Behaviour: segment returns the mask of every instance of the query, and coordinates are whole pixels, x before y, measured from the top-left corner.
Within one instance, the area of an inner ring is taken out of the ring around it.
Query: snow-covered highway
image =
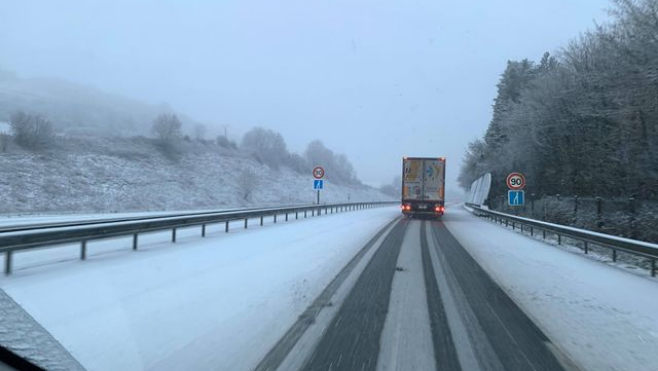
[[[645,370],[658,363],[658,282],[545,244],[478,218],[454,205],[440,221],[399,219],[398,207],[364,210],[299,220],[247,230],[237,228],[228,234],[212,229],[203,240],[196,229],[180,230],[177,244],[170,244],[166,233],[150,235],[136,253],[126,253],[115,246],[123,240],[98,242],[94,259],[82,262],[62,251],[46,250],[17,254],[17,269],[12,276],[0,278],[0,287],[88,370],[484,370]],[[3,320],[0,335],[11,330],[12,324]]]

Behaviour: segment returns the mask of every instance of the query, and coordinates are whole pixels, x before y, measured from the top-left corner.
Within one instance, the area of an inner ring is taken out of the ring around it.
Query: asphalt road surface
[[[400,219],[386,227],[365,246],[273,349],[260,363],[256,370],[346,371],[389,370],[489,371],[574,370],[578,369],[556,349],[542,332],[486,273],[453,236],[441,221]]]

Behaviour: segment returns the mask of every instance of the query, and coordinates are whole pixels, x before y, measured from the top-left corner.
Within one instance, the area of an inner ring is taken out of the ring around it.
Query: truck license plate
[[[425,204],[420,204],[419,207],[419,209],[427,209],[427,205]]]

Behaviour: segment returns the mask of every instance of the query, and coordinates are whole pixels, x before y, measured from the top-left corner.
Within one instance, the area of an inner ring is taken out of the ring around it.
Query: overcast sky
[[[229,135],[238,135],[257,125],[282,132],[291,150],[301,152],[309,141],[318,138],[335,151],[347,154],[364,182],[375,185],[387,182],[400,172],[401,156],[447,156],[449,186],[456,187],[455,180],[466,143],[483,134],[489,121],[498,79],[508,59],[539,59],[545,50],[553,52],[584,31],[606,20],[609,3],[603,0],[450,0],[276,0],[139,1],[135,0],[89,1],[19,1],[0,2],[0,67],[17,73],[22,77],[45,76],[80,82],[151,103],[169,102],[176,110],[208,123],[229,125]]]

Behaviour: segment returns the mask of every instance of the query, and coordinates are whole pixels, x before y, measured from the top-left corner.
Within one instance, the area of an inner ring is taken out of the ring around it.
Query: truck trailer
[[[423,216],[439,218],[443,216],[445,209],[445,157],[434,158],[418,157],[404,157],[403,161],[401,209],[403,214],[411,217],[416,216]]]

